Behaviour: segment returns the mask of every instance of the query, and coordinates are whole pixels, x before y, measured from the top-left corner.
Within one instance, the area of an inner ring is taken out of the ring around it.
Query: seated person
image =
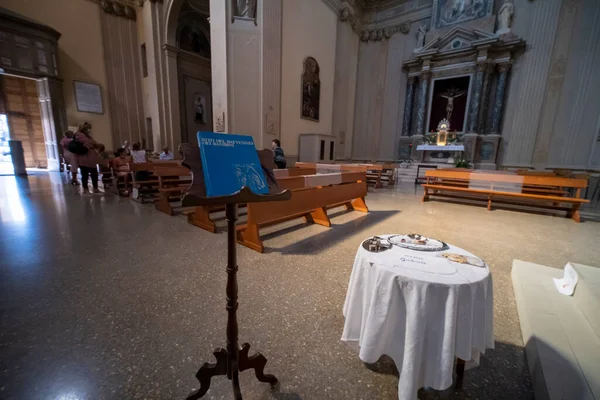
[[[274,139],[272,142],[273,159],[279,170],[280,169],[285,169],[286,167],[286,161],[284,152],[282,148],[281,147],[281,143],[278,139]]]
[[[144,163],[148,162],[145,150],[141,149],[141,145],[138,141],[132,145],[131,156],[133,160],[133,163]],[[150,176],[150,171],[137,171],[135,174],[135,181],[147,181]]]
[[[169,147],[168,146],[164,146],[163,148],[163,152],[160,153],[159,158],[161,160],[172,160],[174,159],[174,155],[173,153],[169,151]]]
[[[133,159],[133,163],[143,163],[147,162],[147,159],[145,150],[141,149],[141,145],[138,141],[132,145],[131,155]]]
[[[128,155],[126,148],[119,148],[115,153],[115,157],[110,161],[110,165],[113,170],[114,174],[117,178],[122,177],[124,181],[124,185],[125,189],[123,193],[125,195],[129,194],[128,187],[129,189],[129,171],[128,164],[132,162],[132,157]]]

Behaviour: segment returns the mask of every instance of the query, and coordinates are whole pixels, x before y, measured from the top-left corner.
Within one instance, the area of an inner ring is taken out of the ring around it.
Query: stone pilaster
[[[416,124],[415,135],[423,135],[425,122],[427,99],[428,91],[431,75],[431,71],[423,71],[420,76],[419,88],[418,95],[417,105]]]
[[[499,74],[495,97],[492,112],[492,117],[491,134],[500,134],[500,125],[502,116],[508,73],[512,64],[506,63],[499,66]]]
[[[484,72],[486,65],[485,63],[480,63],[477,65],[477,69],[471,95],[470,109],[467,126],[467,132],[471,133],[479,131],[479,113],[481,101],[481,97],[484,77]]]
[[[491,83],[495,69],[493,64],[488,63],[485,69],[485,73],[483,82],[481,102],[478,124],[479,128],[479,133],[484,133],[489,131],[489,127],[487,125],[488,118],[488,114],[490,99]]]
[[[410,76],[412,77],[408,77],[407,86],[405,97],[404,112],[402,130],[402,136],[410,136],[410,129],[412,112],[413,104],[414,91],[415,81],[415,76]]]

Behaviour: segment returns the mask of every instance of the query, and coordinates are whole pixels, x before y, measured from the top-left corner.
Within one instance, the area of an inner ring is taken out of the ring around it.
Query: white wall
[[[332,125],[333,95],[335,68],[337,16],[322,0],[283,0],[282,47],[282,98],[281,121],[281,142],[287,156],[298,156],[298,134],[303,133],[331,133]],[[304,59],[309,56],[315,57],[320,67],[320,122],[301,119],[301,77]]]
[[[359,160],[370,160],[391,161],[398,158],[398,140],[402,133],[403,110],[406,90],[406,73],[402,71],[402,62],[411,58],[413,50],[416,44],[416,32],[420,22],[411,25],[409,34],[395,33],[389,40],[361,42],[359,48],[354,127],[352,149],[352,158]]]
[[[336,159],[350,159],[351,157],[353,132],[356,82],[358,62],[359,40],[358,36],[349,23],[342,21],[338,21],[337,28],[336,58],[335,69],[334,92],[334,102],[332,128],[332,134],[336,136],[337,140],[335,154]]]

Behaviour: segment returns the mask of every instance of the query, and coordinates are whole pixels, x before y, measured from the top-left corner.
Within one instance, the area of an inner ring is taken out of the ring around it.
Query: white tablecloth
[[[378,253],[369,252],[360,245],[355,260],[344,306],[345,325],[341,340],[358,351],[361,361],[374,364],[384,353],[393,359],[400,373],[398,395],[400,400],[415,400],[420,387],[431,387],[441,391],[452,385],[453,371],[456,357],[467,361],[467,368],[477,365],[481,354],[488,348],[493,348],[493,292],[492,279],[487,266],[479,267],[452,262],[440,255],[444,252],[413,251],[396,246],[389,250]],[[472,254],[449,244],[450,250],[443,251],[472,256]]]

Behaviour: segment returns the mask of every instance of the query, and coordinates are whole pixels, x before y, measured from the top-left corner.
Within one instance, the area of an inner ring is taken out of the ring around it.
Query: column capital
[[[412,75],[414,76],[408,76],[407,83],[408,85],[412,85],[414,84],[416,80],[416,76]]]
[[[419,76],[420,77],[420,81],[429,80],[431,76],[431,71],[429,70],[424,70],[426,71],[422,71]]]
[[[479,72],[484,72],[488,70],[491,64],[487,59],[486,61],[482,61],[477,63],[476,70]]]
[[[512,63],[511,62],[508,62],[504,63],[498,64],[499,71],[502,72],[508,72],[510,69],[512,65]]]

